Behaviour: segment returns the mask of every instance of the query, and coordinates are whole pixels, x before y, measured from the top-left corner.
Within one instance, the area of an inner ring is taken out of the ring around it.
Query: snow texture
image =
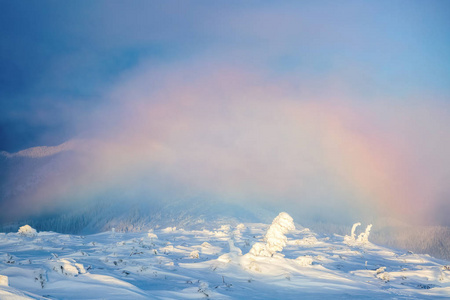
[[[357,236],[321,235],[299,226],[295,229],[293,219],[283,212],[271,224],[247,223],[236,226],[211,223],[203,230],[183,228],[155,229],[150,232],[108,232],[84,236],[69,235],[50,232],[41,232],[33,238],[17,233],[0,234],[0,299],[247,299],[372,299],[445,299],[450,297],[450,262],[427,256],[381,247],[366,241],[371,228],[364,231],[360,243]],[[253,255],[252,251],[259,253],[265,251],[273,255]]]

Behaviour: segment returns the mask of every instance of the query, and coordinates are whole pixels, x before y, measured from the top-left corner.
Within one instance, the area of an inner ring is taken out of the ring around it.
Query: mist
[[[310,223],[351,226],[354,222],[373,223],[375,231],[386,223],[404,222],[408,224],[449,226],[448,179],[450,174],[449,35],[448,5],[440,2],[427,3],[409,2],[345,3],[261,3],[257,6],[235,2],[200,2],[188,5],[173,1],[158,3],[136,2],[132,5],[108,1],[73,5],[25,2],[18,4],[1,4],[0,93],[0,156],[0,224],[47,222],[41,229],[70,232],[107,230],[126,218],[125,226],[148,223],[150,227],[165,219],[179,221],[181,215],[193,222],[207,215],[236,217],[242,221],[269,221],[283,209],[301,224]]]
[[[189,63],[157,71],[144,64],[123,78],[122,82],[103,95],[102,105],[84,112],[72,125],[79,133],[62,145],[47,149],[37,148],[21,155],[28,157],[43,153],[40,159],[62,155],[57,164],[57,171],[43,177],[26,192],[4,199],[2,211],[17,218],[29,217],[37,212],[50,211],[56,214],[73,207],[102,200],[156,205],[182,199],[187,203],[193,199],[211,202],[218,211],[227,204],[272,209],[279,206],[298,218],[327,223],[350,224],[357,220],[373,221],[382,218],[393,218],[413,224],[446,225],[447,219],[438,208],[446,205],[448,190],[445,184],[450,164],[448,156],[450,128],[448,111],[441,102],[419,96],[406,105],[403,99],[366,99],[333,82],[315,82],[306,78],[303,83],[298,77],[275,80],[268,74],[254,68],[222,63],[213,65]],[[22,174],[34,172],[21,169]]]

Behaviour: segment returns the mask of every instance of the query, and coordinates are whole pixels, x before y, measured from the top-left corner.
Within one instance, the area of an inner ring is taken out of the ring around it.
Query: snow
[[[362,223],[358,222],[352,225],[351,234],[350,236],[345,235],[344,240],[348,245],[361,245],[365,244],[369,242],[368,240],[372,226],[372,224],[368,225],[365,230],[365,231],[359,234],[357,239],[355,233],[357,227],[361,225],[361,224]]]
[[[303,299],[440,299],[450,297],[450,262],[426,256],[378,246],[367,240],[359,243],[353,230],[353,243],[348,243],[351,236],[329,235],[320,235],[293,223],[288,214],[280,214],[270,225],[258,223],[245,223],[236,226],[208,223],[209,227],[202,230],[174,227],[138,233],[107,232],[84,236],[69,235],[50,232],[40,232],[33,237],[17,233],[0,234],[0,299],[213,299],[241,299],[245,298],[268,299]],[[252,251],[269,249],[274,250],[270,255],[255,255]],[[268,246],[274,237],[279,241]],[[367,238],[369,229],[362,232]]]
[[[355,241],[355,232],[357,227],[361,225],[361,224],[362,223],[358,222],[354,224],[353,225],[351,231],[351,240]]]
[[[24,225],[19,228],[18,233],[21,235],[29,237],[33,237],[37,235],[37,231],[35,229],[28,225]]]
[[[158,237],[153,231],[152,229],[151,232],[150,230],[147,234],[147,238],[148,237],[152,239],[158,239]]]
[[[369,234],[370,236],[370,231],[372,227],[372,224],[371,224],[367,226],[365,232],[361,233],[358,237],[357,241],[361,243],[366,243],[368,242]]]
[[[270,257],[274,255],[275,253],[283,250],[287,243],[287,239],[285,234],[295,229],[295,225],[291,216],[284,212],[282,212],[274,219],[271,225],[267,231],[264,237],[265,244],[263,243],[255,243],[249,253],[255,256],[265,256]]]
[[[8,283],[8,277],[3,275],[0,275],[0,286],[6,286],[10,285]]]

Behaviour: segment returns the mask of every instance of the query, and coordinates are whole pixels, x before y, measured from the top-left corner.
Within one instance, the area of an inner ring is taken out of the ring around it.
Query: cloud
[[[443,58],[449,44],[435,29],[448,22],[435,6],[418,11],[418,5],[391,7],[387,14],[383,4],[360,4],[356,6],[302,4],[276,5],[265,3],[257,8],[245,5],[204,3],[180,8],[175,2],[137,6],[105,2],[72,8],[52,7],[52,13],[64,17],[47,19],[47,7],[32,15],[41,24],[35,31],[9,23],[14,37],[2,53],[23,53],[14,58],[20,70],[39,75],[37,82],[27,78],[27,93],[19,104],[14,101],[4,101],[1,125],[12,129],[0,132],[16,150],[20,141],[27,146],[41,141],[50,146],[75,138],[74,156],[59,166],[58,172],[39,181],[25,197],[17,197],[16,205],[33,202],[30,211],[45,203],[68,202],[101,197],[105,191],[116,189],[137,191],[134,197],[147,201],[156,195],[169,198],[168,192],[182,196],[197,194],[227,202],[279,203],[295,211],[324,220],[342,217],[346,222],[361,215],[391,215],[417,222],[445,222],[437,207],[446,207],[449,141],[448,90],[448,69]],[[29,65],[28,49],[48,49],[34,54],[46,65]],[[40,37],[26,40],[25,47],[19,37],[28,35]],[[23,15],[23,7],[13,15]]]
[[[315,90],[310,93],[283,78],[283,82],[272,81],[272,77],[244,66],[187,64],[162,71],[144,67],[125,78],[122,85],[109,92],[103,105],[87,121],[76,145],[70,147],[82,154],[82,163],[70,163],[58,178],[53,177],[39,186],[39,193],[33,196],[37,203],[70,197],[75,201],[97,197],[109,190],[131,190],[140,201],[197,195],[218,201],[233,203],[247,202],[260,206],[278,203],[298,215],[339,222],[350,222],[359,217],[371,218],[388,216],[405,219],[411,222],[436,222],[435,208],[446,201],[442,196],[446,194],[445,180],[449,171],[448,157],[449,117],[444,104],[423,98],[408,105],[397,99],[382,99],[370,103],[342,90],[323,86],[323,92],[319,93]]]
[[[398,99],[380,99],[370,103],[343,90],[324,87],[323,93],[301,91],[292,84],[273,81],[271,77],[250,68],[216,64],[215,67],[189,64],[185,67],[165,72],[141,71],[126,84],[112,93],[120,98],[117,102],[120,113],[110,119],[116,123],[103,128],[108,141],[118,146],[112,155],[133,158],[139,166],[144,161],[154,164],[172,180],[199,191],[206,191],[228,201],[280,201],[293,206],[297,210],[327,206],[340,213],[350,215],[353,209],[362,214],[369,213],[403,215],[416,221],[430,221],[434,206],[445,200],[439,196],[445,192],[444,181],[449,170],[445,153],[450,146],[443,137],[450,137],[446,105],[423,96],[408,104]],[[159,76],[158,87],[154,88],[153,79]]]

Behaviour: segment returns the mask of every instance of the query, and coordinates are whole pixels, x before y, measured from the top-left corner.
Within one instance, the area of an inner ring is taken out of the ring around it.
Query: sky
[[[84,187],[89,196],[132,177],[172,182],[174,189],[190,189],[222,199],[260,199],[262,203],[282,200],[293,207],[318,212],[324,204],[338,211],[375,212],[380,215],[406,216],[408,220],[449,225],[446,216],[450,212],[448,179],[450,175],[450,34],[450,4],[446,1],[223,1],[132,1],[84,1],[72,2],[50,1],[0,1],[0,150],[12,153],[34,146],[56,146],[70,140],[89,154],[87,161],[61,190],[58,180],[44,183],[40,199],[55,199]]]

